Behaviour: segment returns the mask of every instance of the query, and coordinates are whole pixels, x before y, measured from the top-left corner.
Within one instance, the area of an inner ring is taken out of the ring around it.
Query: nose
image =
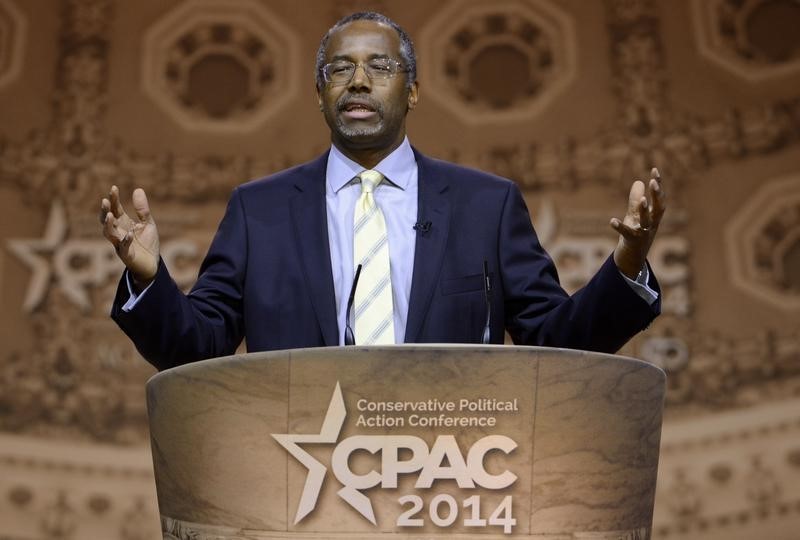
[[[366,72],[366,68],[361,63],[357,63],[352,77],[349,84],[350,90],[371,90],[371,81]]]

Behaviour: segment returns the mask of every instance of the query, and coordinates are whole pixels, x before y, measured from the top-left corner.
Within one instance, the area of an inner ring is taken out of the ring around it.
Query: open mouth
[[[341,109],[345,117],[352,119],[366,119],[377,115],[377,111],[375,107],[369,103],[361,101],[352,101],[344,104]]]

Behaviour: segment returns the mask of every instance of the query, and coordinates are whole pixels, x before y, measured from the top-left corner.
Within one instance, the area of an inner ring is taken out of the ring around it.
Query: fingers
[[[119,250],[119,245],[123,239],[126,233],[118,226],[118,221],[115,217],[112,212],[108,211],[103,219],[103,235],[111,242],[115,249]]]
[[[664,210],[664,193],[661,183],[660,172],[655,167],[650,170],[650,180],[646,183],[640,180],[635,180],[630,189],[626,214],[623,220],[612,218],[609,224],[613,229],[624,237],[630,240],[636,240],[642,237],[650,235],[652,230],[657,228]]]
[[[641,230],[647,231],[652,227],[653,221],[648,201],[646,197],[642,197],[639,202],[638,212],[639,218],[639,225]]]
[[[635,241],[648,233],[648,229],[638,226],[634,227],[626,224],[617,218],[611,218],[610,225],[616,232],[628,240]]]
[[[639,228],[646,230],[650,227],[651,221],[649,213],[650,209],[648,203],[645,183],[637,179],[632,185],[629,193],[628,206],[625,218],[621,224],[631,230],[638,224]]]
[[[126,232],[122,239],[117,247],[117,251],[120,255],[123,261],[127,261],[133,253],[131,252],[134,238],[134,234],[132,230]]]
[[[629,196],[627,215],[625,221],[627,225],[632,225],[637,222],[642,229],[647,230],[658,227],[666,207],[666,198],[659,170],[654,166],[650,172],[650,178],[647,184],[637,179],[632,185]]]
[[[101,201],[101,207],[99,215],[99,219],[101,224],[105,225],[107,215],[110,211],[110,200],[104,197]]]
[[[120,220],[114,217],[113,212],[108,212],[105,217],[103,230],[104,236],[108,239],[123,262],[128,263],[134,255],[133,248],[135,233],[135,229],[125,230],[120,227]]]
[[[110,190],[107,198],[102,198],[99,216],[100,223],[103,225],[103,235],[111,242],[115,249],[119,250],[119,243],[124,235],[120,229],[119,218],[124,217],[124,212],[119,201],[119,191],[117,186],[112,186]]]
[[[122,205],[120,199],[118,186],[114,185],[111,189],[109,193],[110,206],[110,210],[114,216],[118,218],[125,215],[124,209]]]
[[[133,191],[133,205],[138,218],[142,222],[150,222],[152,218],[150,213],[149,204],[144,189],[138,188]]]
[[[661,179],[660,173],[657,167],[653,167],[650,172],[650,178],[653,179],[660,183]]]
[[[666,197],[660,174],[657,168],[653,168],[651,172],[651,177],[648,188],[651,194],[652,206],[652,211],[655,221],[659,222],[666,208]]]
[[[101,224],[105,225],[109,213],[118,221],[117,226],[126,229],[130,229],[134,226],[135,222],[128,217],[121,202],[118,186],[113,185],[109,191],[108,197],[101,199],[101,208],[98,216]],[[148,223],[152,222],[148,201],[145,192],[140,187],[133,191],[133,204],[139,223]]]
[[[104,234],[116,247],[125,238],[130,221],[127,217],[119,200],[119,191],[117,186],[113,186],[109,192],[109,197],[101,199],[100,221],[103,225],[103,230]]]
[[[629,193],[628,206],[627,211],[629,215],[634,215],[638,213],[641,205],[641,199],[646,196],[644,182],[637,180],[632,185]]]

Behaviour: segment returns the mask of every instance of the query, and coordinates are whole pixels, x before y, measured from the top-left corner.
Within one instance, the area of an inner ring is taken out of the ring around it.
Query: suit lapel
[[[325,154],[297,172],[298,177],[295,183],[298,193],[290,199],[290,204],[295,242],[300,252],[303,265],[303,271],[325,345],[334,346],[339,344],[335,300],[327,225],[327,218],[325,198],[325,175],[328,153]]]
[[[435,162],[421,155],[415,150],[418,168],[418,222],[430,221],[430,231],[417,233],[413,272],[405,339],[406,344],[417,342],[439,277],[450,227],[450,201],[446,193],[449,186],[441,171],[437,170]]]

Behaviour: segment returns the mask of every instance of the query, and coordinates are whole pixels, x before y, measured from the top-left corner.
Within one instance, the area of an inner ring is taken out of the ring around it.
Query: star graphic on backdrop
[[[308,469],[306,480],[296,514],[294,524],[298,523],[315,508],[327,469],[324,465],[299,446],[299,443],[321,443],[332,444],[337,441],[346,416],[346,408],[338,380],[319,434],[272,434],[273,438],[280,444],[296,459]],[[371,516],[371,522],[375,523],[374,516]]]
[[[26,312],[31,312],[39,306],[46,295],[52,276],[51,264],[48,259],[65,239],[68,227],[65,210],[63,204],[60,200],[55,200],[52,205],[43,237],[38,239],[9,239],[7,244],[10,251],[32,270],[33,274],[25,298],[23,306]]]

